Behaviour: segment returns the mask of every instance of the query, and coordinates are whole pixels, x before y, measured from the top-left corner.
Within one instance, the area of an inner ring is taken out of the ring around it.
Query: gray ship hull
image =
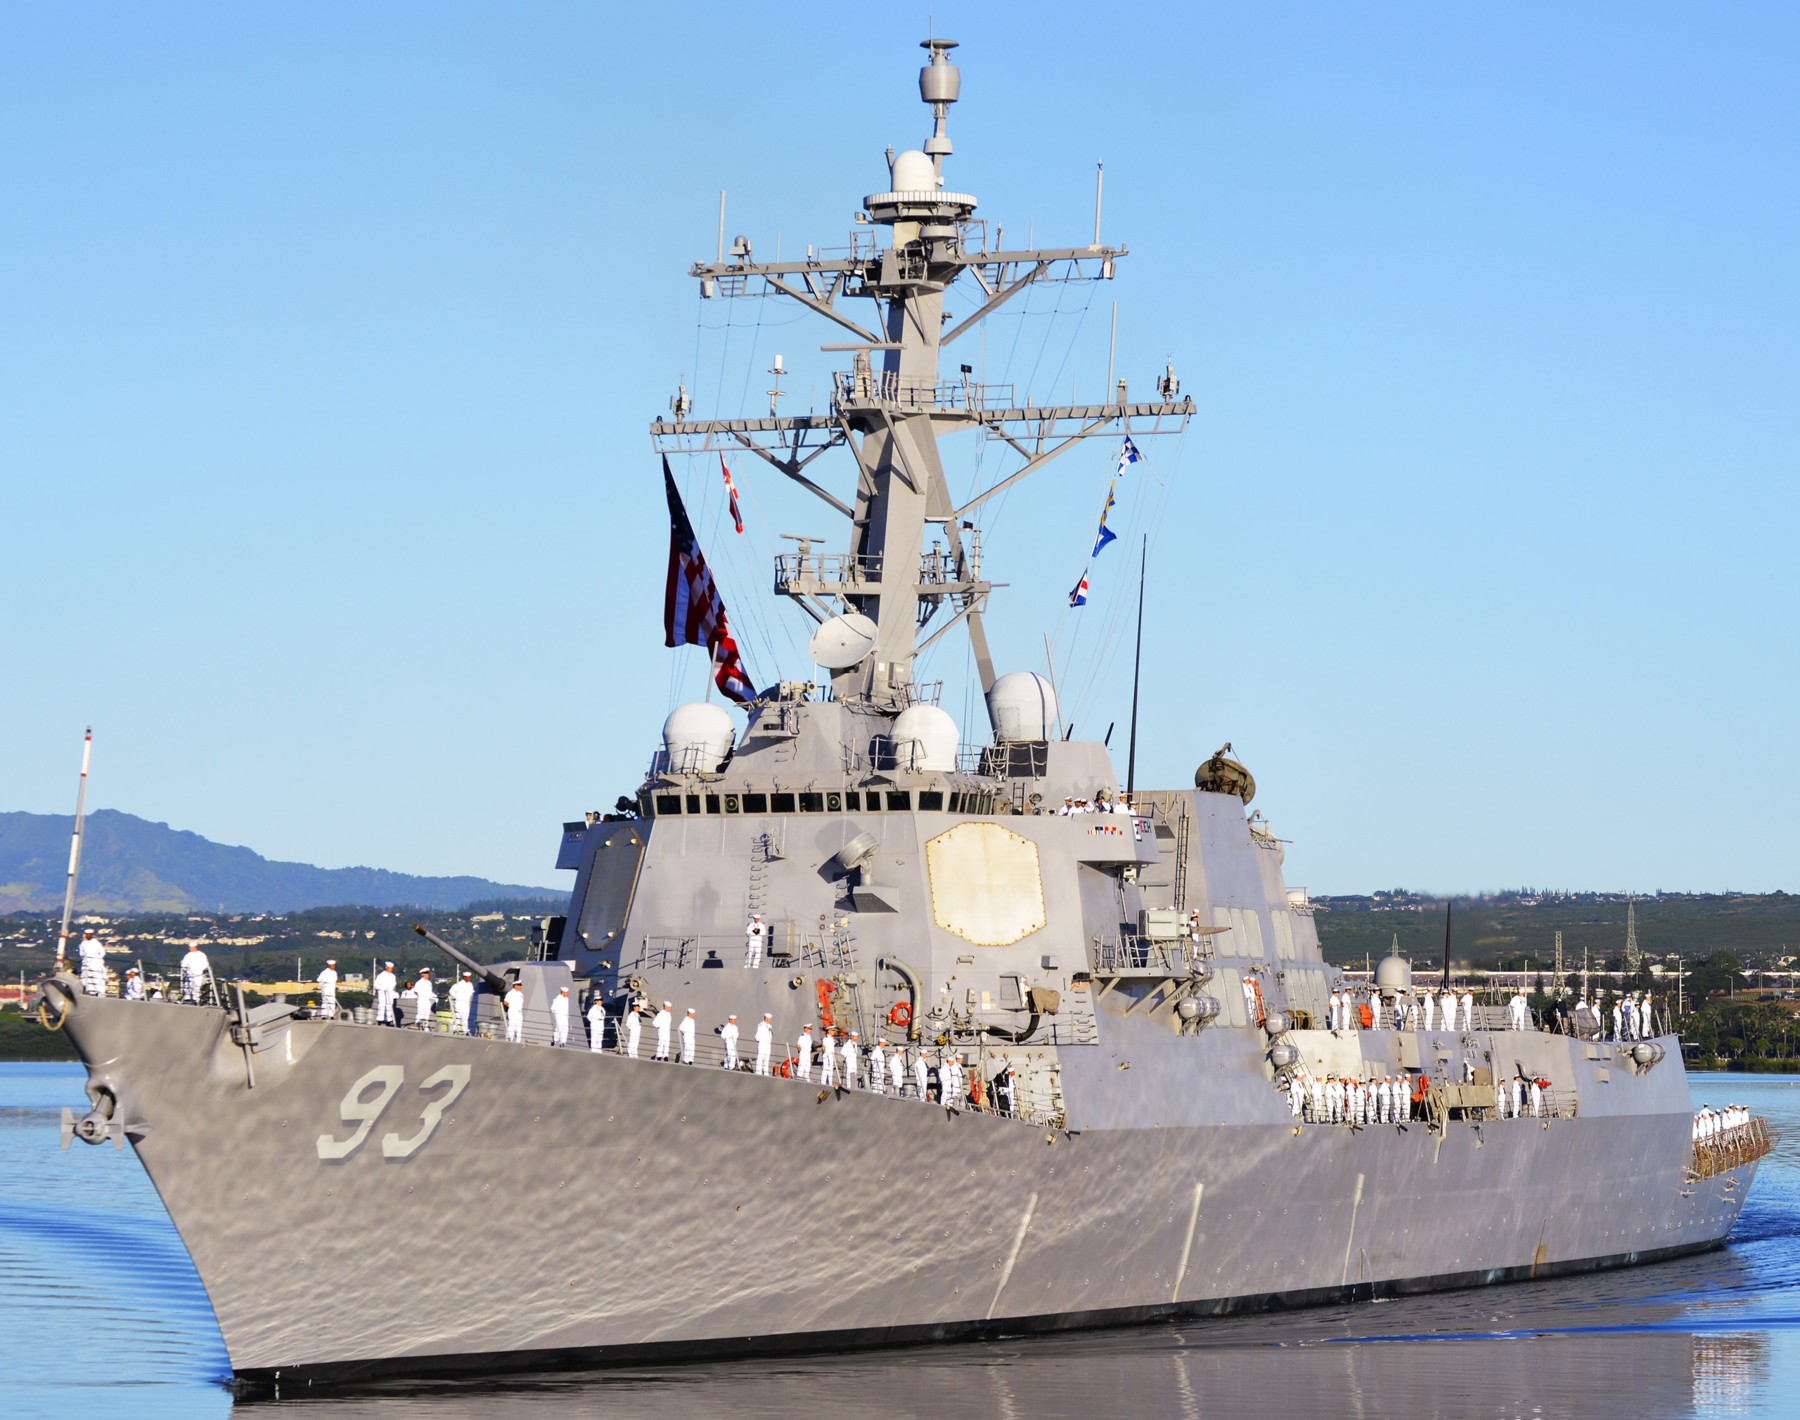
[[[471,1038],[295,1020],[254,1062],[255,1088],[224,1011],[78,998],[65,1027],[137,1148],[208,1289],[237,1376],[250,1384],[836,1349],[1119,1324],[1484,1284],[1641,1262],[1718,1246],[1734,1225],[1756,1164],[1693,1179],[1689,1095],[1678,1065],[1658,1068],[1631,1111],[1446,1128],[1294,1126],[1271,1089],[1259,1123],[1199,1123],[1193,1103],[1126,1127],[1054,1131],[1003,1118],[755,1075]],[[341,1105],[354,1082],[381,1070],[398,1080],[381,1115],[344,1158],[321,1158],[357,1134]],[[417,1088],[449,1067],[466,1067],[466,1088],[431,1122],[449,1087]],[[1242,1113],[1246,1103],[1214,1061],[1208,1077],[1227,1095],[1214,1108]],[[1216,1031],[1221,1060],[1241,1034]]]

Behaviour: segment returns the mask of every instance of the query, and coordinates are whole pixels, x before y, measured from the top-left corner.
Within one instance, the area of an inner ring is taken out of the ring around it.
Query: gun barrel
[[[504,996],[509,988],[505,979],[488,967],[478,962],[421,925],[415,924],[414,929],[417,934],[477,975],[490,992]]]

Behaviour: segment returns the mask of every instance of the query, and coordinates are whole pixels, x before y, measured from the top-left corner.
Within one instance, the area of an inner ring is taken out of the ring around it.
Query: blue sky
[[[1186,436],[1152,443],[1084,613],[1067,613],[1112,451],[1101,440],[1016,489],[984,522],[1000,665],[1041,669],[1047,630],[1078,736],[1128,716],[1131,545],[1152,533],[1139,781],[1178,786],[1225,739],[1251,764],[1295,882],[1320,892],[1513,886],[1793,889],[1800,852],[1795,469],[1800,430],[1799,12],[1789,5],[1209,5],[1108,12],[937,4],[936,28],[963,41],[950,177],[1015,244],[1090,239],[1095,160],[1106,161],[1105,237],[1132,247],[1113,284],[1053,288],[993,320],[977,354],[983,376],[1045,400],[1100,397],[1115,300],[1120,374],[1145,394],[1170,357],[1199,410]],[[8,631],[0,684],[0,808],[68,812],[83,724],[97,727],[93,800],[284,858],[550,883],[558,823],[634,787],[669,707],[700,692],[704,654],[659,644],[666,525],[646,425],[684,378],[701,412],[765,408],[771,356],[784,354],[790,411],[826,383],[832,329],[764,303],[699,302],[685,268],[713,251],[719,190],[760,257],[843,243],[862,195],[884,186],[883,148],[916,146],[929,130],[914,84],[927,15],[820,5],[636,7],[438,5],[9,7],[0,19],[0,180],[7,195],[0,311],[0,580]],[[682,471],[758,681],[806,675],[805,622],[765,592],[779,533],[842,530],[740,459],[751,532],[730,537],[710,467]],[[928,667],[971,740],[986,730],[955,633]],[[974,445],[954,452],[959,487],[1009,467]]]

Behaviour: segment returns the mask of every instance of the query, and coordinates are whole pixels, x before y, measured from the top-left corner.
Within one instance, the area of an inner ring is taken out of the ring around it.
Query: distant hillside
[[[423,877],[364,867],[324,869],[304,864],[268,860],[248,848],[219,844],[197,835],[110,809],[89,815],[78,894],[78,910],[112,913],[159,912],[285,912],[340,905],[458,909],[474,901],[542,896],[555,889],[498,883],[476,877]],[[72,817],[0,811],[0,912],[60,910],[65,889]]]

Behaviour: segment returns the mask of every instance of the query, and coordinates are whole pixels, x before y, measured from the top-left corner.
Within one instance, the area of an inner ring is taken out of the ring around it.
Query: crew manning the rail
[[[194,944],[182,958],[179,965],[183,1003],[198,1004],[201,999],[202,988],[210,976],[210,966],[206,953]]]
[[[471,972],[464,971],[458,980],[450,988],[448,994],[451,1005],[451,1018],[452,1034],[470,1034],[475,990]]]
[[[335,1019],[337,1014],[337,990],[339,979],[335,959],[328,958],[324,968],[314,980],[319,989],[319,1002],[318,1011],[321,1018],[328,1019]]]
[[[386,1026],[394,1024],[397,980],[394,970],[394,962],[386,961],[382,969],[374,978],[372,984],[375,1001],[375,1017],[378,1024]]]
[[[107,979],[104,945],[91,929],[85,931],[78,947],[80,984],[84,995],[101,996],[106,993]]]

